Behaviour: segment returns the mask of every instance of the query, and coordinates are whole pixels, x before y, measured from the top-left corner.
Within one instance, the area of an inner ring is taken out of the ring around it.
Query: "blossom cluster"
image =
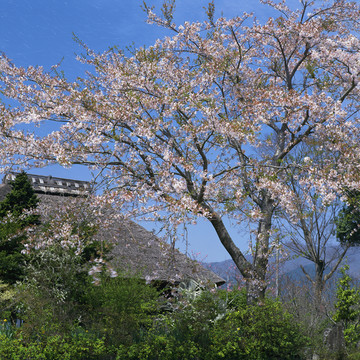
[[[41,67],[24,69],[16,66],[3,54],[0,58],[0,91],[4,98],[0,111],[0,164],[1,168],[43,166],[54,163],[67,167],[77,164],[88,166],[102,178],[105,189],[102,199],[107,199],[133,215],[153,214],[154,218],[164,218],[173,222],[175,226],[198,217],[208,219],[243,275],[262,283],[270,250],[271,222],[274,211],[280,209],[291,217],[296,215],[296,197],[288,181],[290,173],[296,173],[302,185],[315,191],[328,203],[341,194],[344,187],[359,190],[359,81],[360,71],[359,6],[343,0],[316,9],[317,2],[302,2],[302,9],[292,11],[284,2],[262,1],[280,12],[279,18],[270,18],[264,25],[252,20],[249,14],[231,19],[221,18],[211,23],[187,22],[178,27],[170,21],[163,21],[150,10],[149,20],[166,27],[175,34],[158,41],[151,47],[137,49],[130,57],[114,49],[99,55],[84,45],[87,55],[80,60],[94,69],[88,77],[68,83],[63,77],[45,72]],[[250,265],[224,226],[224,216],[240,223],[247,220],[256,225],[256,257]],[[322,158],[309,154],[301,161],[293,161],[303,145],[322,149]],[[63,228],[64,247],[78,240]],[[54,124],[49,132],[48,122]]]

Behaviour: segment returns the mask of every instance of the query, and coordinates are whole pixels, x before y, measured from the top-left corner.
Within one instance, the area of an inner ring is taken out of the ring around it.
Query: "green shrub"
[[[17,306],[21,319],[25,321],[21,329],[23,337],[29,340],[37,338],[40,331],[44,330],[47,336],[61,334],[65,335],[87,314],[84,299],[85,295],[89,288],[93,286],[89,277],[82,269],[77,257],[70,251],[55,246],[50,248],[45,249],[33,256],[32,260],[27,269],[28,277],[22,284],[17,286]]]
[[[283,310],[280,303],[267,298],[262,306],[256,305],[246,306],[242,298],[244,295],[239,292],[231,294],[238,304],[223,318],[217,321],[211,333],[213,341],[211,348],[211,355],[207,359],[266,360],[279,359],[283,360],[292,359],[300,359],[304,348],[307,343],[307,339],[302,333],[300,328],[293,320],[292,316]]]
[[[88,308],[88,316],[84,319],[85,327],[98,334],[99,337],[104,337],[108,345],[120,346],[121,344],[130,345],[135,341],[139,341],[143,333],[152,327],[154,316],[158,313],[159,297],[158,291],[153,287],[147,285],[140,279],[118,277],[114,278],[103,276],[99,285],[89,287],[86,296],[86,301]]]
[[[348,360],[360,360],[360,350],[356,351],[355,352],[348,355]]]
[[[116,359],[119,360],[189,360],[208,359],[204,353],[202,348],[199,348],[198,344],[191,340],[183,341],[179,341],[172,335],[168,335],[150,334],[146,340],[136,344],[134,344],[129,347],[121,346],[119,347]]]
[[[70,337],[63,337],[59,335],[51,336],[39,341],[27,342],[29,343],[23,342],[21,338],[10,339],[3,335],[0,335],[0,358],[3,360],[25,360],[29,359],[34,360],[101,360],[110,359],[108,350],[106,348],[103,340],[90,335],[83,337],[72,338]]]
[[[141,341],[130,346],[119,346],[117,359],[140,360],[178,360],[187,359],[191,360],[242,359],[253,360],[300,359],[304,348],[307,344],[307,339],[293,320],[292,316],[283,310],[280,303],[267,299],[263,306],[246,306],[246,293],[240,291],[211,293],[204,291],[195,298],[180,298],[174,311],[157,318],[152,328]]]
[[[349,265],[345,264],[340,270],[341,276],[338,281],[336,293],[337,301],[335,305],[336,310],[333,316],[333,320],[338,323],[342,324],[344,331],[344,336],[346,344],[349,350],[353,347],[355,347],[360,340],[360,291],[352,286],[352,279],[348,273]]]
[[[0,359],[19,360],[35,359],[108,360],[190,360],[245,359],[250,360],[301,359],[302,350],[307,346],[307,340],[289,313],[284,310],[279,302],[267,298],[263,305],[250,306],[246,305],[246,293],[242,291],[219,291],[214,293],[197,289],[193,292],[187,288],[179,291],[178,296],[168,301],[171,311],[161,312],[159,292],[138,279],[121,277],[115,279],[103,274],[100,284],[96,286],[87,278],[81,285],[77,278],[72,278],[70,273],[69,278],[57,284],[65,284],[66,296],[62,298],[53,293],[56,289],[45,291],[52,284],[45,282],[46,286],[33,286],[29,292],[29,283],[23,291],[22,300],[25,305],[24,314],[25,323],[10,338],[5,332],[6,326],[0,334]],[[74,289],[75,284],[79,284],[79,289]]]
[[[13,325],[5,318],[6,319],[0,320],[0,335],[4,335],[6,337],[10,339],[14,337],[15,330],[15,326]]]
[[[207,291],[193,291],[189,288],[181,289],[178,296],[170,300],[167,308],[172,309],[171,311],[163,314],[159,314],[154,321],[152,326],[137,343],[135,343],[130,346],[119,346],[117,359],[140,360],[181,360],[185,359],[189,360],[208,359],[207,355],[211,344],[210,331],[221,308],[222,300]]]

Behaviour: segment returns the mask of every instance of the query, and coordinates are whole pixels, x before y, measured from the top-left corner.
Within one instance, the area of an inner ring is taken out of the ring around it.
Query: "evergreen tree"
[[[26,216],[23,215],[24,210],[30,210],[35,208],[39,201],[28,179],[26,173],[22,172],[16,176],[15,180],[10,183],[12,189],[0,204],[0,280],[8,284],[14,284],[16,281],[21,280],[24,274],[24,264],[27,256],[21,252],[24,248],[23,242],[27,238],[23,230],[29,226],[39,224],[39,216],[34,214]]]

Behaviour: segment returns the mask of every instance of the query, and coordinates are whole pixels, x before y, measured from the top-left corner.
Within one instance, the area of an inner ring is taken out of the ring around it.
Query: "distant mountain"
[[[307,282],[306,277],[301,269],[301,265],[311,277],[315,272],[315,268],[313,263],[301,257],[292,255],[290,254],[287,259],[280,260],[279,269],[279,276],[283,279],[287,278],[299,282]],[[202,263],[203,266],[211,270],[228,282],[224,286],[235,286],[242,284],[242,276],[231,259],[230,259],[219,262]],[[355,281],[360,281],[360,247],[354,247],[349,250],[346,257],[343,262],[344,264],[346,260],[350,267],[349,273]],[[271,257],[269,268],[270,279],[275,281],[276,266],[275,259]],[[247,256],[247,260],[251,260],[251,256]],[[332,251],[329,248],[329,253]],[[339,275],[335,275],[335,278]]]

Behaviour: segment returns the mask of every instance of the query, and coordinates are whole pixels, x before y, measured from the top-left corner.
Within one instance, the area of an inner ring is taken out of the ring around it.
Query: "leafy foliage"
[[[234,310],[229,312],[225,317],[218,322],[211,333],[214,340],[211,347],[212,359],[244,359],[251,360],[290,359],[300,359],[304,348],[308,341],[302,333],[299,325],[295,324],[291,315],[284,310],[279,302],[266,298],[262,306],[257,306],[253,305],[249,306],[245,305],[246,301],[245,292],[238,294],[236,301],[238,305],[234,305]]]
[[[84,319],[84,325],[101,336],[105,338],[107,344],[114,345],[124,344],[128,345],[140,339],[142,333],[151,328],[154,316],[159,313],[159,296],[158,292],[155,288],[145,284],[143,280],[131,278],[122,273],[120,276],[113,278],[103,274],[100,283],[96,286],[88,286],[85,298],[88,314]]]
[[[280,303],[267,299],[263,306],[246,306],[246,291],[236,291],[230,292],[230,298],[223,292],[213,294],[205,290],[201,295],[195,298],[190,305],[186,300],[177,311],[167,314],[157,320],[151,330],[141,342],[134,344],[128,348],[120,347],[121,359],[146,359],[151,360],[164,359],[168,360],[193,359],[248,359],[253,360],[288,359],[300,359],[304,348],[308,342],[306,337],[302,333],[300,327],[293,322],[292,316],[283,310]]]
[[[195,291],[196,295],[190,294],[190,290],[182,291],[174,298],[166,300],[172,302],[171,311],[162,311],[166,308],[161,305],[164,300],[154,288],[137,279],[123,277],[111,278],[103,274],[100,284],[94,285],[89,276],[82,285],[82,296],[69,298],[61,302],[55,296],[50,302],[48,293],[39,291],[27,300],[23,297],[24,310],[27,315],[25,322],[19,329],[6,328],[8,332],[0,332],[0,357],[6,359],[32,358],[37,359],[94,359],[149,360],[192,360],[248,359],[252,360],[303,359],[304,351],[310,344],[301,327],[290,314],[285,311],[280,303],[271,299],[266,299],[262,305],[247,305],[246,291]],[[34,289],[26,295],[34,294]],[[71,278],[63,283],[72,282]]]
[[[23,172],[16,176],[15,180],[10,183],[12,189],[0,204],[0,279],[9,284],[13,284],[24,276],[24,264],[26,257],[22,252],[24,248],[23,243],[26,237],[23,231],[26,227],[39,224],[39,216],[35,214],[24,215],[25,211],[34,209],[38,203],[38,199],[28,179],[26,174]]]
[[[49,337],[26,343],[20,338],[12,339],[0,334],[0,356],[2,360],[17,360],[22,359],[45,360],[103,360],[108,358],[108,351],[105,346],[104,341],[95,337],[94,335],[88,334],[81,336],[69,336],[54,335]]]
[[[76,255],[73,251],[64,249],[59,246],[53,246],[49,248],[42,249],[32,255],[27,267],[27,275],[22,284],[18,286],[17,300],[21,318],[25,321],[22,330],[24,337],[33,338],[38,333],[39,329],[47,329],[46,332],[49,335],[60,333],[65,333],[84,316],[85,311],[83,298],[91,281],[87,274],[87,269],[83,264],[80,256]]]
[[[348,265],[344,265],[341,269],[341,278],[339,279],[336,293],[337,297],[337,301],[335,305],[336,311],[333,317],[334,321],[342,324],[344,328],[344,337],[347,345],[350,347],[357,344],[360,339],[360,291],[351,286],[352,280],[348,273],[349,267]]]
[[[337,227],[336,232],[337,238],[340,242],[340,243],[345,245],[348,244],[352,246],[360,246],[360,233],[359,229],[360,225],[360,192],[356,191],[351,191],[353,192],[348,192],[348,202],[339,213],[336,221]]]
[[[25,172],[22,172],[16,176],[14,181],[10,182],[12,190],[6,195],[4,199],[0,204],[0,218],[3,218],[9,213],[17,217],[21,216],[24,210],[28,210],[33,209],[37,206],[39,201],[33,189]],[[38,222],[38,216],[34,215],[31,215],[22,220],[21,225],[31,225]]]

